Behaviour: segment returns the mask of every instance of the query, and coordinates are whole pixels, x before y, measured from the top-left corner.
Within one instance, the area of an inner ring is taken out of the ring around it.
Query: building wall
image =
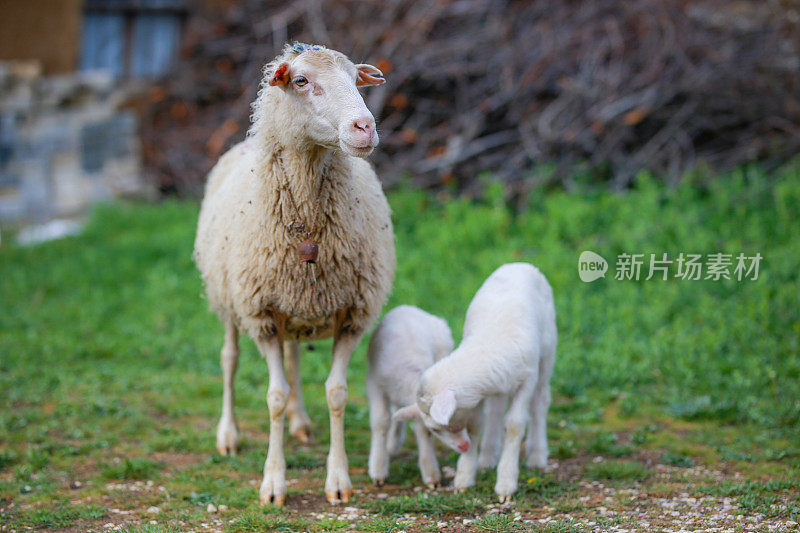
[[[81,40],[82,0],[0,0],[0,60],[40,60],[45,74],[70,72],[77,68]]]

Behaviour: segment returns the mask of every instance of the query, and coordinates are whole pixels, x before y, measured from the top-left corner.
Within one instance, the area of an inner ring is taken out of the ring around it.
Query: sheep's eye
[[[299,77],[295,78],[294,82],[298,87],[302,87],[308,83],[308,81],[305,77],[301,76],[297,76]]]

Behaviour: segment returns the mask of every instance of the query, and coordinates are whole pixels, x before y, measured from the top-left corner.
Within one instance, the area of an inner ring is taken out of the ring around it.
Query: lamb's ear
[[[434,396],[430,411],[430,415],[437,424],[447,425],[456,409],[456,398],[453,390],[449,388],[446,388]]]
[[[289,82],[291,78],[289,71],[289,67],[288,63],[284,62],[276,67],[269,82],[269,85],[274,86],[279,85],[285,87]]]
[[[372,65],[366,64],[359,64],[355,65],[358,72],[357,83],[357,87],[379,85],[385,82],[384,75],[379,69]]]
[[[421,416],[421,411],[416,403],[399,409],[392,415],[392,420],[408,420],[412,418],[417,418]]]

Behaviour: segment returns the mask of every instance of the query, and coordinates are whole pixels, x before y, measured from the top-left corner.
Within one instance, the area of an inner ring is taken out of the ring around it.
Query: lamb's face
[[[291,100],[294,113],[292,120],[302,122],[305,133],[314,143],[332,149],[340,149],[354,156],[364,157],[370,154],[379,142],[374,119],[356,87],[383,84],[382,73],[375,67],[363,64],[355,65],[342,55],[328,50],[303,52],[290,61],[282,63],[275,68],[270,84],[280,86]]]
[[[468,432],[466,427],[467,421],[472,414],[471,410],[457,409],[455,394],[451,389],[444,389],[429,399],[424,393],[419,395],[417,403],[400,409],[394,413],[393,418],[401,420],[412,418],[420,418],[424,425],[440,440],[455,451],[463,453],[469,450],[471,444]]]
[[[430,415],[421,411],[420,413],[422,422],[439,440],[456,452],[463,453],[469,450],[471,443],[465,424],[456,422],[452,422],[445,425],[437,423]]]

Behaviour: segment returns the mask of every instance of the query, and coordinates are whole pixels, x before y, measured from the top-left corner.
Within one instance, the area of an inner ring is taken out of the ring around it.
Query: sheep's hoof
[[[456,488],[455,487],[454,492],[458,494],[465,493],[467,490],[467,488]]]
[[[351,488],[346,488],[335,491],[326,491],[326,496],[327,500],[330,504],[347,503],[351,499],[353,492]]]
[[[374,486],[378,487],[382,487],[385,483],[385,479],[373,479],[373,482]]]
[[[262,505],[266,505],[270,504],[279,507],[284,506],[286,495],[285,470],[277,467],[270,468],[265,465],[264,477],[259,492],[259,498]]]
[[[217,429],[216,444],[217,451],[222,455],[236,455],[239,440],[238,431],[234,422],[227,419],[221,419]]]
[[[439,487],[439,483],[437,482],[430,482],[426,484],[427,488],[431,490],[434,490]]]
[[[282,507],[285,503],[285,494],[273,494],[261,493],[260,496],[260,503],[263,505],[273,505],[277,507]]]
[[[312,438],[310,427],[302,426],[292,431],[292,436],[297,439],[300,443],[304,444],[308,444],[311,442]]]
[[[499,495],[499,503],[503,504],[512,502],[511,501],[511,495]]]
[[[237,447],[233,446],[228,447],[230,446],[224,445],[226,446],[219,446],[217,447],[217,451],[222,455],[236,456],[237,452]]]
[[[298,412],[292,411],[289,415],[289,431],[291,435],[303,444],[309,444],[312,440],[311,425],[311,421],[307,414],[303,411]]]

